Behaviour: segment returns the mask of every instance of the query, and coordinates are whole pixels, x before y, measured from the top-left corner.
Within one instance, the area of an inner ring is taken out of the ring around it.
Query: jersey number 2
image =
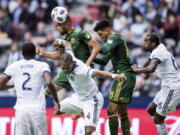
[[[25,86],[27,85],[27,84],[31,77],[29,73],[25,72],[24,74],[23,72],[23,76],[27,76],[27,79],[23,82],[22,89],[26,91],[29,91],[33,89]]]

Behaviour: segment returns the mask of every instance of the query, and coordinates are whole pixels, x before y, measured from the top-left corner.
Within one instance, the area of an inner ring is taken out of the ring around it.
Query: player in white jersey
[[[122,80],[126,79],[124,74],[119,74],[121,75],[110,73],[111,72],[100,71],[87,66],[87,65],[80,60],[76,58],[75,57],[71,47],[70,43],[64,40],[59,40],[59,44],[64,46],[65,47],[65,51],[60,57],[60,65],[63,70],[67,75],[69,81],[71,85],[75,92],[72,96],[65,99],[59,104],[61,105],[60,112],[63,114],[71,114],[84,115],[85,121],[85,135],[90,135],[95,131],[99,116],[104,102],[102,94],[99,91],[92,77],[94,76],[97,77],[109,78],[113,78],[117,80]]]
[[[154,119],[155,124],[156,124],[158,135],[167,135],[168,133],[166,129],[166,127],[164,123],[164,120],[167,114],[175,110],[177,105],[180,103],[180,81],[178,77],[177,79],[177,65],[175,61],[175,59],[172,55],[167,49],[164,44],[160,43],[160,41],[158,35],[154,34],[148,34],[145,39],[143,47],[146,51],[150,51],[151,53],[150,58],[145,62],[143,67],[139,68],[135,65],[132,66],[133,71],[137,73],[151,73],[155,71],[156,70],[158,74],[162,81],[161,84],[161,90],[158,92],[153,101],[148,108],[148,112]]]
[[[13,87],[12,85],[8,85],[7,82],[11,79],[13,80],[14,86],[16,91],[17,99],[14,109],[15,108],[16,111],[15,116],[16,120],[15,121],[15,134],[18,135],[46,135],[47,133],[47,129],[46,118],[45,109],[46,105],[44,91],[44,85],[43,81],[45,81],[54,98],[55,108],[55,113],[58,113],[60,107],[55,88],[51,80],[50,72],[50,68],[49,67],[45,62],[41,62],[34,59],[36,54],[35,47],[33,43],[25,43],[27,44],[23,45],[22,51],[24,58],[25,59],[15,62],[7,67],[3,74],[0,77],[0,90]]]

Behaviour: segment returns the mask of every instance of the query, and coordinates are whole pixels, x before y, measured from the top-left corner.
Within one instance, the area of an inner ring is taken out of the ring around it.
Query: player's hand
[[[54,103],[54,114],[60,114],[60,104],[55,102]]]
[[[43,56],[44,54],[44,49],[39,46],[36,45],[36,54],[40,56]]]
[[[112,78],[119,81],[127,80],[127,79],[124,73],[120,74],[114,74],[113,73]]]
[[[63,48],[68,49],[72,49],[71,44],[71,43],[65,40],[60,39],[56,39],[53,43],[53,45],[57,48]]]
[[[59,48],[64,48],[62,44],[61,39],[57,39],[55,40],[54,40],[52,44],[53,44],[54,47]]]
[[[137,72],[138,66],[137,68],[137,64],[136,66],[135,64],[131,66],[131,69],[135,72]]]

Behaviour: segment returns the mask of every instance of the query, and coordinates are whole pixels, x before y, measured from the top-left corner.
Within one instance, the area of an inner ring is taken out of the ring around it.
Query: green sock
[[[109,123],[109,127],[111,135],[118,135],[118,128],[119,124],[118,119],[118,114],[117,113],[109,112],[108,113]]]
[[[49,88],[45,88],[45,98],[47,98],[51,96],[51,94],[48,89]]]
[[[121,126],[123,134],[124,135],[130,135],[130,123],[127,112],[125,115],[124,113],[121,117]]]

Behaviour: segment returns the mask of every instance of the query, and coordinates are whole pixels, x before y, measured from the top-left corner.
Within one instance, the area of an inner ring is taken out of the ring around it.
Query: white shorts
[[[61,107],[60,111],[65,113],[66,114],[71,114],[84,115],[85,121],[85,126],[91,126],[96,127],[101,110],[103,106],[104,100],[104,99],[101,93],[99,91],[92,99],[84,101],[79,100],[77,94],[73,94],[73,95],[65,99],[61,102],[60,103]]]
[[[15,115],[15,135],[47,135],[47,130],[46,117],[46,113],[44,112],[32,112],[28,111],[16,110]]]
[[[167,87],[162,87],[162,91],[161,89],[156,95],[153,101],[157,106],[156,111],[159,114],[163,116],[165,116],[175,110],[177,106],[180,102],[180,88],[174,89],[170,89]]]

